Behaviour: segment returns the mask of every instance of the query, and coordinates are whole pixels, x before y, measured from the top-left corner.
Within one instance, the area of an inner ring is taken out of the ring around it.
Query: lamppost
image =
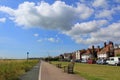
[[[29,57],[29,52],[27,52],[27,62]]]

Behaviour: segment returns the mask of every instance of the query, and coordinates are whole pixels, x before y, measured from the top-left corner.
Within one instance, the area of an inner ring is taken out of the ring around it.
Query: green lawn
[[[83,77],[88,80],[120,80],[120,66],[112,66],[104,65],[90,64],[76,63],[75,64],[75,69],[74,67],[75,74],[77,74]],[[62,65],[66,65],[69,63],[67,62],[52,62],[53,64],[62,63]]]

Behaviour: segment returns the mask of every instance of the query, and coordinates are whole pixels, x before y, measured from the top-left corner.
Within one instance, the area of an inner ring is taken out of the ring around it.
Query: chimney
[[[93,51],[94,49],[94,44],[92,47]]]
[[[100,46],[98,46],[98,51],[100,51]]]
[[[106,42],[104,42],[104,47],[106,47]]]
[[[100,46],[98,46],[98,49],[100,49]]]
[[[111,41],[109,41],[109,44],[112,44],[113,47],[113,42]]]

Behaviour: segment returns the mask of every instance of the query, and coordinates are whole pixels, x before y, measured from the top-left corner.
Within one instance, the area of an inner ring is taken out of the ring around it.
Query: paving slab
[[[53,65],[46,62],[41,62],[41,79],[39,80],[86,80],[78,75],[74,74],[70,74],[66,73],[61,69],[60,69]]]

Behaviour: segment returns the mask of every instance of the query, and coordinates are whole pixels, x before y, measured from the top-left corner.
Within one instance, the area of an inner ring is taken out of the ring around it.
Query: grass
[[[76,63],[75,65],[74,72],[75,70],[75,74],[77,74],[83,77],[88,80],[120,80],[120,66],[112,66],[104,65],[90,64]],[[58,63],[62,63],[62,65],[66,65],[69,63],[67,62],[51,62],[54,64]]]
[[[25,60],[0,60],[0,80],[19,80],[19,76],[30,70],[32,67],[38,63],[38,60],[29,60],[28,62]]]

